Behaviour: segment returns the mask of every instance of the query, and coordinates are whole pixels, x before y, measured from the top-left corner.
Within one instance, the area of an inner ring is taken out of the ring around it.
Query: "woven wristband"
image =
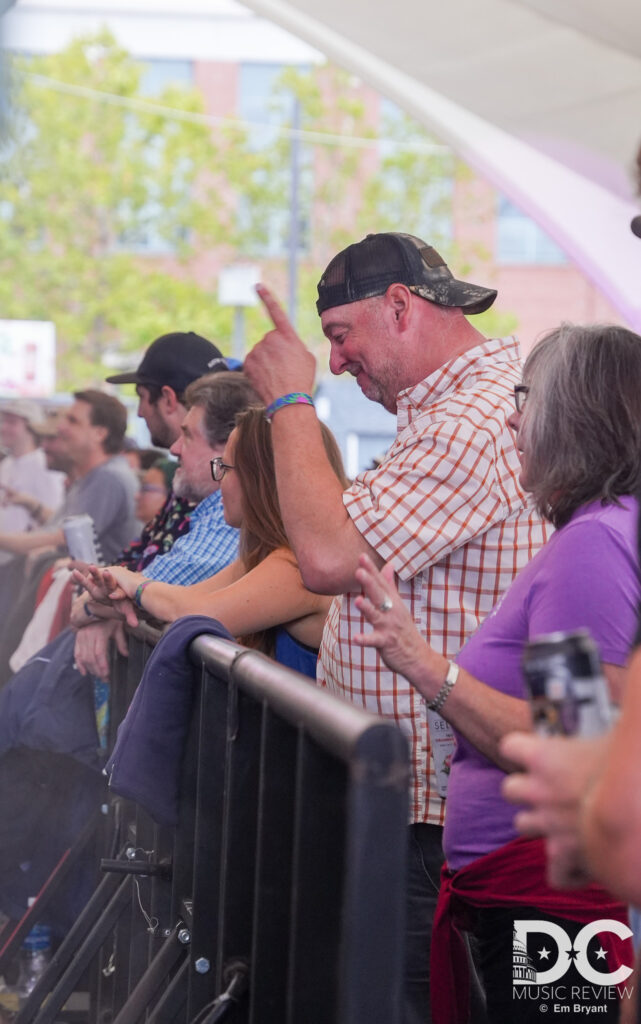
[[[142,595],[146,587],[154,581],[147,579],[140,583],[137,588],[134,595],[134,603],[138,608],[143,609],[142,600]]]
[[[302,404],[314,406],[314,402],[312,396],[306,393],[300,392],[295,392],[280,397],[274,400],[265,410],[265,418],[270,422],[275,414],[279,409],[289,405]]]

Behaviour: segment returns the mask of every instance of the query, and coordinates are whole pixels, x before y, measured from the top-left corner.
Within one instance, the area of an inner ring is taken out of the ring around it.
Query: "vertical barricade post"
[[[200,638],[192,644],[192,657],[203,669],[199,707],[201,758],[194,867],[188,1020],[192,1020],[221,994],[238,966],[246,970],[248,992],[232,1018],[240,1024],[299,1024],[392,1024],[400,1019],[404,916],[408,759],[406,741],[394,724],[349,705],[265,657],[214,638]]]
[[[246,1024],[400,1024],[404,922],[408,763],[407,743],[395,724],[344,702],[263,655],[217,637],[199,635],[187,652],[194,668],[187,699],[192,718],[176,769],[181,779],[177,827],[157,829],[143,808],[114,797],[112,858],[103,867],[130,878],[118,891],[127,895],[105,915],[102,905],[82,930],[92,930],[73,958],[80,964],[91,951],[100,981],[94,987],[90,1021],[113,1019],[115,1024],[207,1024],[224,1019]],[[134,692],[156,635],[144,628],[131,634],[129,659],[117,658],[114,681],[115,706],[122,710]],[[72,961],[51,992],[29,1019],[48,1024],[77,976]],[[149,938],[150,915],[158,919]]]

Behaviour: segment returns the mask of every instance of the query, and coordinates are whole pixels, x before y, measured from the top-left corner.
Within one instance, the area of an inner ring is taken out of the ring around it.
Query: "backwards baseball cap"
[[[161,336],[151,343],[136,370],[106,377],[106,381],[113,384],[130,383],[145,385],[171,386],[177,394],[181,394],[192,381],[208,373],[228,370],[227,362],[215,345],[203,337],[193,332],[173,332]]]
[[[367,235],[365,239],[349,246],[332,259],[319,281],[317,308],[319,315],[327,309],[384,294],[392,283],[403,283],[414,293],[429,301],[441,306],[456,307],[469,314],[481,313],[489,308],[496,298],[497,291],[455,279],[445,262],[435,249],[416,237],[408,234],[388,232]]]

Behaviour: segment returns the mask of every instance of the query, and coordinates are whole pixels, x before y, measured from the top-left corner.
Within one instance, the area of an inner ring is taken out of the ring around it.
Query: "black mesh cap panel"
[[[319,282],[317,308],[319,314],[327,309],[384,294],[392,283],[403,283],[421,297],[440,305],[457,306],[471,313],[487,309],[497,295],[495,291],[456,280],[436,250],[414,236],[398,233],[369,234],[362,242],[351,244],[330,262]]]

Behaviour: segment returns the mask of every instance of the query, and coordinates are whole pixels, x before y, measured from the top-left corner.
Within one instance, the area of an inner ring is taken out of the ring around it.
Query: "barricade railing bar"
[[[87,958],[87,938],[102,949],[90,949],[97,980],[92,989],[90,1020],[120,1024],[210,1024],[225,1019],[243,1024],[394,1024],[400,1020],[404,922],[408,758],[406,741],[394,724],[348,704],[263,655],[215,637],[201,635],[191,645],[189,654],[195,666],[192,721],[183,764],[178,826],[173,830],[156,826],[141,808],[117,799],[121,822],[114,842],[121,852],[104,865],[130,877],[107,906],[112,918],[105,921],[105,900],[96,899],[98,920],[82,922],[80,946],[47,979],[40,1005],[20,1014],[19,1024],[53,1024],[59,1017],[55,991],[67,996],[71,982]],[[114,721],[130,702],[155,634],[146,626],[131,634],[129,658],[115,658],[111,702]]]

